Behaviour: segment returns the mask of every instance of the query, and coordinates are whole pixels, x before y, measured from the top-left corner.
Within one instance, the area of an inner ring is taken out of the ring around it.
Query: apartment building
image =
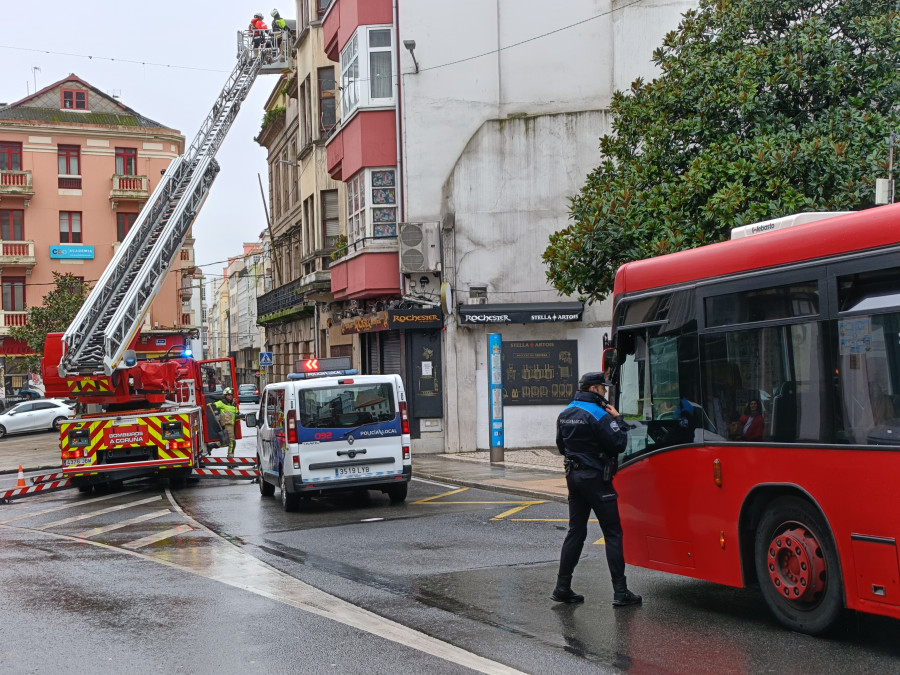
[[[25,374],[16,370],[16,357],[27,349],[9,337],[9,328],[26,322],[26,308],[41,304],[45,292],[52,287],[52,271],[68,273],[96,283],[168,166],[184,150],[185,138],[178,132],[139,113],[73,74],[16,102],[0,107],[0,283],[2,287],[2,309],[0,313],[0,355],[6,357],[7,383],[16,388]],[[133,348],[150,357],[200,335],[201,315],[190,308],[189,291],[194,270],[193,240],[189,237],[145,319]]]
[[[325,141],[336,125],[337,70],[323,50],[321,18],[328,4],[322,0],[300,0],[295,3],[297,14],[296,31],[289,61],[290,67],[274,88],[267,102],[264,122],[256,141],[268,149],[271,224],[267,249],[272,272],[273,288],[258,298],[258,323],[266,328],[266,351],[272,351],[274,364],[269,373],[270,381],[280,381],[296,369],[296,362],[309,357],[353,356],[353,338],[340,332],[340,323],[332,309],[330,273],[332,257],[342,253],[339,225],[345,214],[343,184],[334,180],[326,169]]]

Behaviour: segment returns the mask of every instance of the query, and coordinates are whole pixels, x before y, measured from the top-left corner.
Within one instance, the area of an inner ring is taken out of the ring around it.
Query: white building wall
[[[541,257],[551,233],[568,225],[569,198],[581,190],[587,174],[599,164],[599,138],[612,130],[607,111],[615,90],[626,90],[637,76],[650,79],[656,74],[651,58],[666,32],[676,29],[682,13],[698,4],[693,0],[570,0],[549,4],[532,0],[456,0],[450,4],[427,0],[405,0],[399,4],[399,44],[414,39],[418,74],[409,51],[400,47],[401,103],[405,221],[440,221],[443,225],[444,281],[451,283],[457,302],[466,299],[471,282],[488,285],[488,303],[567,301],[548,286]],[[486,333],[501,332],[504,340],[543,339],[578,339],[579,371],[599,369],[603,333],[608,331],[611,307],[609,302],[586,308],[582,323],[517,325],[470,328],[458,325],[456,316],[448,317],[444,343],[445,423],[441,432],[423,435],[415,450],[465,451],[489,447],[487,419]],[[556,406],[505,407],[505,447],[553,446]]]

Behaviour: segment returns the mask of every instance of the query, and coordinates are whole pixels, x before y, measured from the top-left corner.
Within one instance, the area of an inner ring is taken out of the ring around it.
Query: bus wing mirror
[[[615,348],[607,348],[603,350],[602,365],[602,369],[604,373],[611,373],[615,371],[617,363],[617,354]]]

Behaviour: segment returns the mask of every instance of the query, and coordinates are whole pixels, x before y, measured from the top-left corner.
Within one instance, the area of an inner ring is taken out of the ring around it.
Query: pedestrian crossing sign
[[[269,367],[273,365],[273,352],[260,352],[259,357],[259,367]]]

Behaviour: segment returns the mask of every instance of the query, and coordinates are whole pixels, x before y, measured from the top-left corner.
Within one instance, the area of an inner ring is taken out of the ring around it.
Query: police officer
[[[642,603],[642,598],[627,589],[622,539],[623,535],[617,504],[617,494],[612,484],[612,477],[617,468],[617,455],[624,450],[627,440],[627,425],[613,406],[604,398],[608,384],[603,372],[589,372],[582,376],[574,401],[560,413],[557,422],[557,448],[565,457],[566,477],[569,496],[569,527],[561,552],[558,580],[551,597],[556,602],[575,603],[584,602],[584,595],[576,594],[571,588],[572,574],[581,554],[587,533],[587,525],[591,509],[597,517],[605,539],[606,554],[614,591],[613,606],[618,607]]]

